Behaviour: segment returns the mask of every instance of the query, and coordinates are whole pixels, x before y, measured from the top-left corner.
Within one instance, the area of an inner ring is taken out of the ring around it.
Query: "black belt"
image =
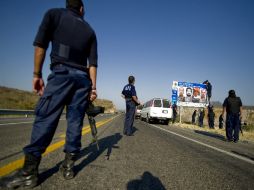
[[[84,70],[79,69],[65,64],[53,64],[55,65],[51,66],[51,70],[55,71],[53,70],[59,68],[64,68],[70,73],[84,74],[88,75],[89,73],[88,69]]]
[[[79,70],[87,73],[88,75],[89,73],[89,69],[81,65],[76,64],[72,63],[64,63],[54,62],[56,63],[51,63],[50,67],[51,69],[51,70],[58,67],[65,67]]]

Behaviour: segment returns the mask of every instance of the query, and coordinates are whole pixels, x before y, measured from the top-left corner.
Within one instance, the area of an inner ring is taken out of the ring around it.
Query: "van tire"
[[[169,120],[168,119],[164,121],[164,124],[167,125],[169,124]]]

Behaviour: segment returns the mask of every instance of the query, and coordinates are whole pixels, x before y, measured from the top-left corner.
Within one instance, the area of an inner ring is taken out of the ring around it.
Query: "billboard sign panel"
[[[173,104],[175,102],[178,106],[195,107],[206,107],[208,104],[207,96],[207,92],[206,85],[204,84],[197,83],[183,82],[173,81],[172,88],[172,100]]]

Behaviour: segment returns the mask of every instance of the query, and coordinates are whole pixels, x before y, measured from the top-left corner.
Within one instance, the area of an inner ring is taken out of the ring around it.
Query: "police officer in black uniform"
[[[228,141],[233,141],[236,143],[238,142],[239,138],[240,122],[242,118],[242,102],[240,98],[241,97],[237,97],[234,90],[230,90],[228,94],[228,97],[224,100],[223,107],[222,115],[224,116],[225,111],[226,113],[226,136]]]
[[[203,127],[203,121],[205,114],[205,113],[204,109],[201,110],[200,108],[199,113],[199,127]]]
[[[208,107],[208,121],[209,127],[210,129],[214,129],[214,122],[215,114],[213,110],[213,106],[211,105],[209,106]]]
[[[207,80],[202,83],[206,85],[207,93],[208,104],[210,105],[210,101],[212,94],[212,87],[211,83]]]
[[[125,99],[126,103],[126,114],[125,118],[123,134],[128,135],[126,136],[131,136],[133,132],[133,125],[136,108],[136,106],[140,104],[139,100],[138,100],[134,84],[135,83],[135,79],[134,76],[129,76],[128,80],[129,84],[125,85],[122,91],[122,95]]]
[[[41,157],[50,143],[55,132],[60,117],[65,106],[67,111],[66,116],[68,125],[64,150],[65,154],[65,158],[60,167],[65,179],[70,179],[74,177],[73,168],[75,158],[81,147],[81,135],[85,113],[88,106],[88,102],[95,100],[97,96],[96,87],[97,63],[97,44],[96,35],[94,31],[87,22],[83,19],[84,13],[84,8],[82,0],[66,0],[66,8],[49,9],[44,16],[33,44],[35,47],[34,62],[33,85],[34,91],[41,96],[39,101],[35,110],[36,117],[33,126],[30,144],[26,146],[23,150],[25,154],[25,159],[23,168],[14,175],[7,183],[7,187],[16,188],[20,186],[24,186],[33,187],[37,185],[38,179],[38,167],[40,163]],[[42,77],[42,68],[47,49],[50,42],[52,43],[52,50],[50,55],[51,59],[51,73],[48,77],[47,85],[44,89],[44,83]]]
[[[196,121],[196,116],[197,110],[194,110],[193,114],[192,115],[192,124],[194,125]]]

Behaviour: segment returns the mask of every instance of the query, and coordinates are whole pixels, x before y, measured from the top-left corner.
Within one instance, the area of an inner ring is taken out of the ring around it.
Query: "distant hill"
[[[218,101],[212,101],[211,104],[215,107],[222,107],[222,103]]]
[[[214,107],[218,108],[222,108],[222,103],[218,101],[212,101],[211,103]],[[243,105],[243,109],[252,110],[254,110],[254,106]]]
[[[29,110],[33,110],[39,98],[40,97],[31,92],[17,89],[6,87],[0,86],[0,109],[16,109]],[[105,112],[110,113],[108,112],[113,113],[117,110],[116,109],[112,101],[108,100],[101,99],[97,99],[94,103],[95,105],[99,105],[105,107]]]

